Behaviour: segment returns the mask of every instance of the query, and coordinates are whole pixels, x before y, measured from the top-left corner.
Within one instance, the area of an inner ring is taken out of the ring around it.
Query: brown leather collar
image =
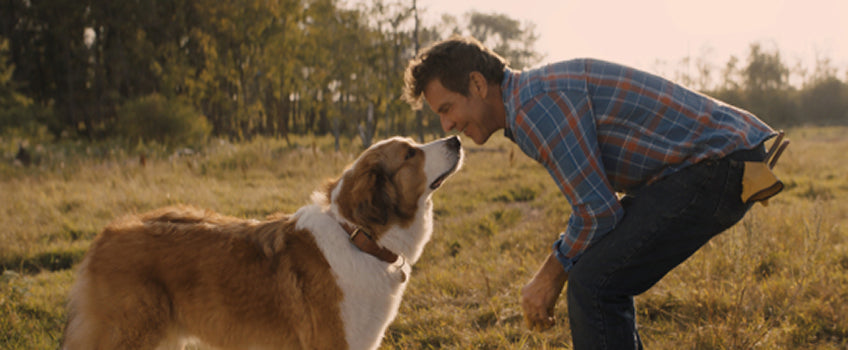
[[[370,235],[359,227],[352,226],[342,222],[341,225],[348,235],[351,242],[360,250],[375,257],[380,260],[392,264],[399,260],[399,255],[377,244]]]

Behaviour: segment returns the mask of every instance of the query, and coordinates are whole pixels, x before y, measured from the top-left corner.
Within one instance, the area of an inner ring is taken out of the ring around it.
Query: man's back
[[[614,190],[624,192],[672,173],[704,159],[721,157],[740,149],[753,148],[774,134],[773,130],[749,112],[728,105],[657,76],[631,68],[599,60],[574,59],[519,73],[509,72],[505,80],[506,91],[519,92],[505,97],[508,119],[522,113],[523,122],[536,125],[537,133],[549,140],[564,133],[561,129],[567,128],[585,135],[594,135],[599,148],[604,171]],[[564,108],[550,108],[564,105],[569,105]]]

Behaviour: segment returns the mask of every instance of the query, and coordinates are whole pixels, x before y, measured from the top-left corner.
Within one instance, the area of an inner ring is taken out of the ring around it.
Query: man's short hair
[[[423,50],[413,59],[409,63],[404,74],[404,84],[403,99],[415,109],[420,109],[422,105],[422,95],[426,86],[434,79],[438,79],[444,87],[451,91],[468,96],[469,76],[471,72],[476,71],[481,73],[489,84],[502,82],[505,68],[508,63],[504,58],[486,47],[473,37],[464,37],[455,35],[447,39],[433,44]]]

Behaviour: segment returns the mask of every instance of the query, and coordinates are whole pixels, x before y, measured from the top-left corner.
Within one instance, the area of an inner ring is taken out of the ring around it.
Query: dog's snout
[[[451,136],[447,141],[447,145],[450,150],[454,151],[458,151],[461,147],[461,141],[458,136]]]

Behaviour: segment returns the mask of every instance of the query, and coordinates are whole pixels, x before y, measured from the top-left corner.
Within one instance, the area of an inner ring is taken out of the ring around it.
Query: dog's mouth
[[[438,177],[436,179],[432,184],[431,182],[430,188],[431,190],[435,190],[441,186],[445,179],[446,179],[456,171],[458,167],[459,163],[458,159],[457,162],[454,163],[453,167]]]
[[[443,172],[432,181],[429,186],[430,190],[436,190],[442,185],[444,181],[454,173],[462,166],[464,155],[459,137],[455,136],[435,141],[422,147],[428,149],[437,148],[432,154],[442,160],[434,161],[439,167],[450,165],[450,168]]]

